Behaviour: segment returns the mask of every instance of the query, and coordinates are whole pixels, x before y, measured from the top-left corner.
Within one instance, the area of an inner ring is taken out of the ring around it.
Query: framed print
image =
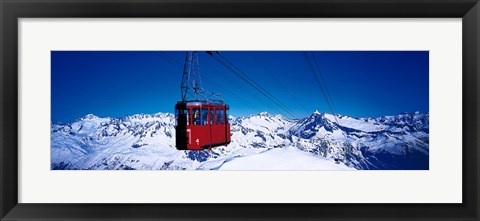
[[[227,219],[299,219],[338,220],[381,219],[400,220],[429,219],[478,220],[478,146],[479,1],[307,1],[303,2],[281,1],[238,2],[234,1],[76,1],[6,1],[1,2],[2,19],[1,100],[1,220],[56,219]]]

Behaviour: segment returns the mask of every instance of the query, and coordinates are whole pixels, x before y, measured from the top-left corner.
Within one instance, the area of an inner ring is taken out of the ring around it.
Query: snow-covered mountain
[[[372,169],[428,169],[429,115],[419,113],[405,114],[375,118],[357,118],[316,112],[302,120],[291,120],[280,115],[271,115],[265,112],[245,117],[230,117],[232,141],[227,147],[219,147],[203,151],[178,151],[175,147],[175,122],[174,115],[168,113],[148,114],[140,114],[119,118],[100,117],[88,115],[73,122],[64,124],[51,124],[51,169],[125,169],[158,170],[172,169],[189,170],[197,169],[264,170],[276,169],[285,170],[309,170]],[[341,163],[336,165],[335,158]]]
[[[377,118],[354,118],[345,116],[314,112],[311,116],[297,122],[289,131],[291,136],[299,140],[296,141],[298,148],[310,152],[317,153],[325,157],[332,157],[341,159],[359,169],[428,169],[429,161],[429,114],[416,113],[408,114],[407,113],[396,116],[389,116]]]

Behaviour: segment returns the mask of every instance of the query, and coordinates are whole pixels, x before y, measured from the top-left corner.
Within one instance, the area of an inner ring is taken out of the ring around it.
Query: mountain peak
[[[269,113],[265,111],[258,114],[261,116],[268,116],[269,114]]]
[[[316,109],[313,113],[314,115],[317,114],[317,115],[322,114],[317,110]]]
[[[83,117],[85,119],[98,119],[99,117],[93,114],[88,114]]]

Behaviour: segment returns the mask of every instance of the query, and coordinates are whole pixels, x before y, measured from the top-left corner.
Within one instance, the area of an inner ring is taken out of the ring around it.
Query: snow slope
[[[262,168],[264,170],[353,170],[355,169],[342,164],[337,164],[332,160],[319,157],[307,152],[302,151],[294,147],[287,147],[283,148],[279,148],[271,149],[261,153],[244,157],[234,158],[224,163],[218,170],[258,170],[258,168]]]

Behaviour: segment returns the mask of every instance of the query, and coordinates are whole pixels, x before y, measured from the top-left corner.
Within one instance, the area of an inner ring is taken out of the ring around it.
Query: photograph
[[[51,93],[50,170],[187,170],[284,171],[402,170],[429,170],[429,51],[189,51],[62,51],[51,51]]]

